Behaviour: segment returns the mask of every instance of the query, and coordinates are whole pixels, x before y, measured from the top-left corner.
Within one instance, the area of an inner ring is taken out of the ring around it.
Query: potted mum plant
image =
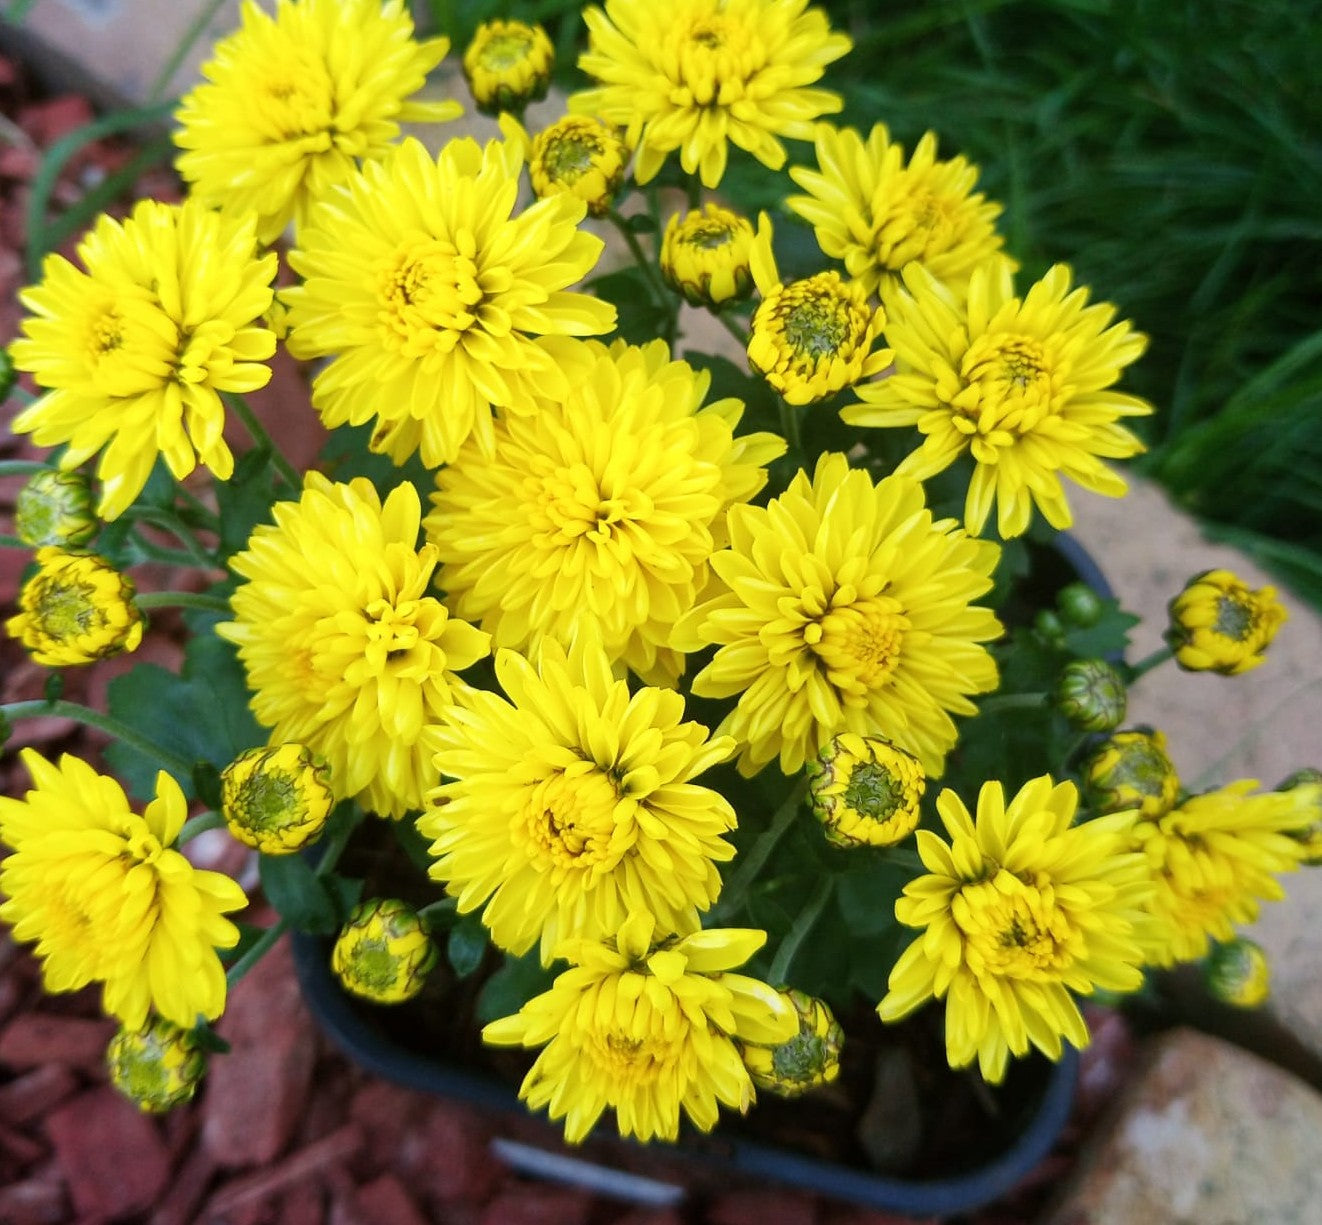
[[[121,1030],[108,1053],[113,1079],[147,1110],[185,1101],[205,1071],[228,989],[289,929],[323,977],[385,1012],[446,990],[467,1057],[521,1066],[520,1097],[577,1143],[604,1130],[664,1145],[778,1094],[865,1115],[873,1088],[844,1083],[854,1034],[945,1021],[906,1047],[910,1079],[984,1094],[1031,1054],[1058,1062],[1089,1042],[1077,999],[1137,991],[1147,969],[1219,954],[1226,991],[1252,995],[1259,964],[1234,935],[1285,873],[1316,854],[1322,793],[1315,776],[1185,795],[1155,730],[1124,727],[1126,683],[1162,662],[1232,674],[1259,663],[1284,615],[1274,595],[1216,571],[1173,593],[1168,651],[1126,662],[1129,616],[1062,562],[1068,485],[1122,497],[1114,461],[1142,450],[1125,423],[1152,407],[1117,387],[1145,340],[1060,266],[1024,285],[966,158],[829,123],[841,102],[823,83],[851,41],[805,0],[587,7],[584,87],[557,120],[529,131],[522,109],[547,91],[553,48],[542,29],[512,20],[484,25],[462,59],[475,105],[500,117],[500,139],[403,137],[400,125],[453,120],[461,104],[420,95],[449,44],[417,37],[402,0],[282,0],[270,14],[251,4],[174,114],[185,200],[98,219],[72,260],[48,255],[10,357],[36,388],[12,427],[54,452],[30,472],[14,530],[36,561],[6,630],[55,673],[138,648],[151,611],[179,606],[190,634],[178,674],[144,662],[111,683],[105,712],[48,695],[5,708],[6,721],[57,712],[109,732],[106,767],[23,751],[32,789],[0,801],[0,917],[36,949],[52,992],[98,984]],[[319,463],[296,471],[248,404],[279,346],[314,370],[309,407],[330,432]],[[238,882],[189,863],[189,839],[219,826],[251,848],[275,922],[250,924]],[[731,156],[783,173],[781,210],[752,217],[721,191]],[[134,565],[166,554],[196,576],[186,591],[138,591]],[[893,1176],[905,1163],[873,1135],[848,1142]],[[811,267],[784,242],[796,221],[812,228]],[[882,1191],[835,1174],[835,1189],[902,1208]],[[1043,1099],[1058,1122],[1069,1090],[1060,1077]],[[607,267],[600,230],[618,235],[623,262]]]

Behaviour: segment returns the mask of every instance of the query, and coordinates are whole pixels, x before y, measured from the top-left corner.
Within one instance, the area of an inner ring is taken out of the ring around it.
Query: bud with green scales
[[[844,1033],[827,1004],[822,1000],[795,989],[785,989],[778,993],[794,1007],[799,1019],[799,1032],[786,1042],[772,1046],[741,1043],[741,1053],[750,1077],[757,1088],[787,1098],[798,1097],[812,1089],[831,1083],[839,1074]]]
[[[1089,804],[1101,814],[1137,809],[1145,819],[1156,819],[1170,811],[1179,799],[1180,781],[1166,751],[1166,740],[1161,732],[1148,728],[1138,728],[1112,734],[1088,757],[1083,766],[1083,777]]]
[[[630,155],[619,130],[597,117],[584,115],[566,115],[532,137],[528,154],[529,176],[534,192],[540,198],[564,194],[583,200],[592,216],[604,216],[609,210],[624,179]]]
[[[1225,675],[1238,675],[1262,664],[1266,651],[1288,614],[1271,586],[1254,590],[1229,570],[1219,569],[1196,574],[1169,606],[1170,623],[1166,636],[1179,666],[1188,671],[1210,671]]]
[[[233,761],[221,774],[221,808],[227,827],[236,839],[267,854],[280,855],[297,851],[318,839],[334,806],[329,767],[306,746],[296,743],[289,743],[249,750]]]
[[[101,524],[94,512],[95,501],[88,478],[78,470],[47,469],[32,476],[17,495],[14,513],[15,534],[29,547],[55,546],[76,549],[87,544],[96,534]]]
[[[882,737],[847,733],[836,734],[806,766],[811,808],[822,824],[828,841],[837,847],[890,846],[901,841],[915,830],[920,816],[920,803],[926,787],[926,775],[919,760]]]
[[[751,254],[755,233],[752,223],[746,218],[722,206],[709,202],[700,209],[672,215],[666,225],[660,252],[660,265],[666,281],[692,305],[718,308],[745,299],[752,292]]]
[[[404,901],[387,898],[372,898],[355,906],[333,945],[331,960],[332,969],[346,990],[364,999],[383,1004],[401,1003],[415,996],[422,988],[427,974],[436,963],[438,955],[427,921]]]
[[[493,20],[479,25],[463,57],[463,71],[478,110],[484,114],[494,116],[504,112],[520,114],[530,102],[539,101],[546,97],[554,64],[554,48],[544,29],[540,25],[514,20]]]
[[[1217,1000],[1237,1008],[1246,1009],[1258,1008],[1267,1000],[1270,990],[1270,967],[1264,950],[1255,942],[1241,937],[1229,942],[1216,944],[1204,963],[1204,975],[1209,991]]]
[[[1081,731],[1102,732],[1113,730],[1123,722],[1127,707],[1127,694],[1124,680],[1116,669],[1102,659],[1073,660],[1062,669],[1053,693],[1054,703],[1071,725]]]
[[[146,1113],[164,1113],[191,1100],[207,1069],[207,1058],[191,1032],[155,1016],[140,1031],[120,1028],[107,1046],[106,1061],[110,1080],[116,1089]]]

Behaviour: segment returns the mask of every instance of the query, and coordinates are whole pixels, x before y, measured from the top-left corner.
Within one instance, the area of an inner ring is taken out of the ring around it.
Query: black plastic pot
[[[713,1137],[683,1141],[667,1154],[701,1169],[707,1181],[722,1168],[732,1175],[842,1199],[872,1209],[926,1216],[944,1216],[974,1210],[1004,1196],[1050,1151],[1069,1115],[1077,1076],[1078,1055],[1068,1046],[1060,1063],[1047,1066],[1043,1092],[1027,1124],[1000,1154],[980,1167],[951,1178],[908,1180],[809,1157],[791,1150],[717,1132]],[[514,1087],[485,1072],[446,1062],[400,1045],[371,1022],[370,1006],[359,1005],[343,992],[329,967],[329,940],[295,933],[293,944],[295,965],[305,1001],[327,1036],[363,1069],[405,1087],[462,1101],[485,1109],[527,1116]],[[567,1159],[556,1151],[548,1125],[548,1147],[541,1162],[527,1145],[506,1145],[500,1155],[529,1171],[641,1202],[657,1204],[678,1202],[686,1189],[617,1171],[598,1160]]]

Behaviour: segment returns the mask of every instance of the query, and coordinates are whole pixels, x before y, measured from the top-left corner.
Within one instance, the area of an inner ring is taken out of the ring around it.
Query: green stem
[[[147,96],[148,105],[158,102],[164,94],[176,72],[196,42],[205,32],[211,21],[226,0],[208,0],[189,26],[173,50],[171,55],[162,67]]]
[[[179,516],[168,510],[157,508],[137,508],[131,513],[137,523],[145,523],[168,532],[183,544],[193,563],[205,569],[218,569],[219,565]]]
[[[820,917],[832,894],[834,885],[834,877],[828,875],[821,882],[818,888],[809,900],[780,944],[769,971],[767,980],[770,985],[777,988],[787,983],[787,974],[790,965],[807,935]]]
[[[285,918],[281,917],[256,940],[246,951],[226,972],[227,989],[231,990],[246,974],[276,943],[289,928],[289,921]]]
[[[183,485],[179,483],[176,487],[177,495],[187,504],[191,513],[202,525],[218,531],[220,526],[220,519],[214,511]]]
[[[669,305],[673,296],[661,277],[659,271],[643,249],[637,237],[630,228],[626,219],[616,209],[611,209],[607,216],[623,237],[635,261],[644,273],[659,305]]]
[[[130,538],[139,556],[137,560],[153,561],[187,568],[196,566],[196,559],[192,553],[155,544],[135,531]]]
[[[51,465],[34,461],[10,460],[2,460],[0,464],[0,477],[19,476],[30,476],[42,472],[55,470]]]
[[[929,871],[916,850],[892,847],[885,852],[888,861],[922,874]]]
[[[223,597],[180,591],[139,593],[134,599],[139,608],[146,609],[175,607],[222,613],[228,615],[231,611],[229,601]]]
[[[277,447],[270,435],[243,397],[233,393],[222,393],[222,398],[241,420],[257,445],[266,451],[274,468],[295,491],[302,489],[302,480],[290,462]]]
[[[455,913],[457,905],[457,898],[446,896],[421,908],[416,912],[420,918],[430,921],[434,918],[440,918]]]
[[[0,547],[23,549],[29,549],[33,547],[18,538],[7,534],[0,534]]]
[[[188,819],[183,826],[176,842],[176,846],[182,846],[200,834],[209,830],[224,827],[225,823],[223,815],[218,812],[207,810]]]
[[[802,455],[802,449],[800,422],[797,410],[781,397],[778,397],[779,414],[782,435],[786,440],[793,455]]]
[[[58,700],[33,699],[0,705],[0,713],[11,721],[29,717],[57,716],[71,719],[83,725],[98,729],[138,752],[157,761],[178,779],[191,777],[193,763],[149,741],[139,733],[113,717],[73,702]]]
[[[690,211],[697,211],[701,206],[702,187],[697,175],[690,175],[687,180],[686,187],[688,207]]]
[[[984,714],[1010,710],[1041,710],[1050,697],[1045,691],[1019,694],[995,694],[982,701],[979,707],[979,713]]]
[[[725,917],[736,911],[742,904],[749,885],[756,877],[798,814],[807,790],[807,778],[800,781],[774,815],[770,824],[739,861],[736,869],[723,887],[721,896],[713,912],[713,917]]]
[[[1168,646],[1163,646],[1127,668],[1128,679],[1131,684],[1156,667],[1174,658],[1174,650]]]

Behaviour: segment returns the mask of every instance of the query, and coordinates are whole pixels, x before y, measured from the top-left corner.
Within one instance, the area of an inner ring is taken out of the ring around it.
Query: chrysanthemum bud
[[[838,1077],[844,1033],[825,1001],[790,988],[779,993],[794,1007],[799,1019],[799,1032],[786,1042],[772,1046],[741,1044],[741,1053],[750,1077],[757,1088],[788,1098],[797,1097],[812,1089],[833,1082]]]
[[[207,1071],[206,1055],[189,1032],[162,1018],[154,1017],[140,1031],[120,1027],[108,1045],[106,1058],[110,1081],[121,1093],[145,1112],[163,1113],[190,1100]]]
[[[1088,628],[1097,624],[1101,619],[1104,610],[1103,599],[1094,589],[1084,582],[1074,582],[1061,589],[1056,598],[1056,604],[1060,616],[1073,627]]]
[[[926,775],[919,760],[881,737],[842,733],[835,736],[807,766],[810,802],[814,812],[823,825],[828,841],[839,847],[892,846],[911,834],[920,820],[919,805],[926,786]]]
[[[33,475],[17,495],[14,514],[15,531],[18,538],[31,547],[54,546],[77,548],[91,540],[100,526],[94,511],[94,499],[88,478],[81,471],[49,469]]]
[[[1074,660],[1063,668],[1054,691],[1055,704],[1071,725],[1082,731],[1102,732],[1114,729],[1124,720],[1127,703],[1126,686],[1118,671],[1102,659]]]
[[[97,555],[72,553],[51,545],[37,550],[38,572],[24,584],[19,599],[20,612],[5,623],[8,634],[22,642],[37,663],[52,667],[81,665],[138,648],[145,624],[134,599],[135,589],[130,579]]]
[[[573,196],[584,201],[593,216],[602,216],[608,211],[623,180],[629,159],[629,150],[616,127],[593,116],[566,114],[532,138],[529,154],[529,175],[534,192],[540,198],[561,194]]]
[[[1161,732],[1149,729],[1136,729],[1112,734],[1084,763],[1083,771],[1090,804],[1101,813],[1138,809],[1144,818],[1156,819],[1172,809],[1179,795],[1179,778],[1166,752],[1166,740]]]
[[[426,920],[404,902],[397,899],[373,898],[358,904],[341,930],[332,951],[332,968],[346,990],[372,1002],[386,1004],[403,1002],[417,994],[438,957]]]
[[[1269,586],[1254,590],[1227,569],[1209,570],[1191,578],[1179,595],[1169,604],[1170,624],[1166,636],[1180,667],[1190,671],[1214,671],[1226,676],[1243,673],[1263,663],[1266,649],[1289,614],[1276,597],[1275,589]]]
[[[1215,945],[1204,965],[1205,980],[1211,995],[1222,1002],[1238,1008],[1253,1009],[1261,1006],[1268,999],[1270,984],[1270,968],[1265,952],[1257,943],[1241,937],[1228,942]]]
[[[1306,802],[1311,805],[1314,816],[1313,821],[1287,832],[1303,845],[1302,863],[1309,865],[1322,865],[1322,771],[1310,767],[1293,772],[1274,789],[1279,792],[1300,792]]]
[[[329,765],[317,759],[309,748],[296,742],[249,750],[228,765],[221,775],[221,810],[230,832],[241,841],[265,853],[278,855],[295,852],[318,838],[336,801],[330,787]]]
[[[701,209],[671,216],[666,227],[660,253],[660,265],[667,282],[692,305],[717,307],[746,298],[752,290],[751,257],[754,229],[749,220],[719,205],[708,203]]]
[[[503,111],[520,113],[530,102],[542,100],[547,94],[554,61],[554,48],[544,29],[540,25],[514,20],[494,20],[480,25],[463,56],[463,70],[478,110],[485,114],[496,115]]]

